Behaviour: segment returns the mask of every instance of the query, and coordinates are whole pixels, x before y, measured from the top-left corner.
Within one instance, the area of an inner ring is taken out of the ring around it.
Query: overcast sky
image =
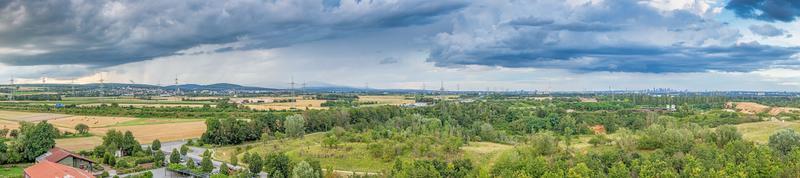
[[[170,85],[178,77],[181,83],[233,83],[254,86],[285,88],[292,77],[297,81],[317,85],[327,84],[379,88],[438,88],[442,80],[448,90],[587,90],[669,88],[698,91],[713,90],[759,90],[800,91],[800,38],[799,31],[800,1],[788,0],[438,0],[245,0],[228,1],[208,0],[6,0],[0,2],[0,77],[6,81],[13,76],[21,83],[41,83],[43,76],[50,83],[97,83],[101,77],[110,82]]]

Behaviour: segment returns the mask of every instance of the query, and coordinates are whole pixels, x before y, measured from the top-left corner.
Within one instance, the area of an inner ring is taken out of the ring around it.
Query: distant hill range
[[[252,91],[262,91],[281,90],[279,89],[259,87],[241,86],[241,85],[226,83],[218,83],[216,84],[205,85],[193,84],[188,84],[178,85],[176,86],[182,90],[209,90],[213,91],[224,90],[238,90],[243,91],[241,90]],[[171,86],[166,86],[162,88],[169,89],[173,89],[177,87],[174,85],[169,85]]]
[[[172,90],[176,88],[176,85],[162,86],[143,84],[108,83],[101,84],[97,83],[93,83],[89,84],[74,84],[76,85],[68,84],[19,84],[16,86],[25,87],[36,87],[59,88],[72,88],[73,86],[77,89],[96,89],[101,87],[109,89],[134,88],[135,89],[157,89]],[[277,91],[281,89],[259,87],[243,86],[234,84],[226,83],[219,83],[215,84],[206,85],[196,84],[189,84],[177,85],[177,87],[184,91],[198,91],[202,90],[219,91],[239,90],[242,91]]]
[[[43,87],[63,91],[68,91],[72,89],[81,90],[93,90],[101,88],[110,89],[139,89],[152,90],[156,89],[169,90],[175,90],[177,87],[186,92],[193,91],[215,91],[219,92],[228,91],[248,91],[269,92],[273,91],[277,92],[284,91],[289,91],[291,87],[279,88],[258,87],[248,86],[244,86],[236,84],[226,83],[219,83],[206,85],[198,84],[187,84],[162,86],[146,84],[114,83],[106,83],[102,84],[96,83],[91,83],[89,84],[16,84],[20,87]],[[349,93],[360,92],[369,93],[402,93],[419,92],[422,90],[406,89],[381,89],[362,87],[363,88],[349,86],[337,85],[321,82],[309,82],[304,87],[299,84],[294,86],[296,91],[301,92],[326,92]],[[6,85],[0,85],[1,86],[8,86]]]

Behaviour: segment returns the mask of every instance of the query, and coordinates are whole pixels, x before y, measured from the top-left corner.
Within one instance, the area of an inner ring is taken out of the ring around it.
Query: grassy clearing
[[[29,164],[14,164],[12,165],[0,165],[0,177],[5,178],[20,178],[24,177],[23,174],[23,169],[31,165]]]
[[[215,159],[229,162],[230,155],[237,153],[237,147],[243,151],[236,155],[241,160],[245,150],[249,147],[253,147],[246,151],[253,153],[257,153],[262,156],[274,152],[284,152],[294,161],[298,161],[310,158],[320,160],[323,167],[331,167],[336,170],[363,172],[380,172],[391,169],[394,161],[385,161],[379,158],[375,158],[368,152],[366,143],[343,143],[336,149],[323,148],[320,143],[324,137],[324,133],[315,133],[307,135],[301,139],[288,139],[281,141],[275,141],[261,142],[243,145],[219,148],[215,149],[214,156]],[[493,164],[494,162],[501,153],[512,150],[513,146],[494,143],[482,142],[474,142],[462,147],[462,153],[453,156],[453,159],[460,158],[468,158],[478,165],[484,166]],[[402,156],[397,159],[414,159],[413,156]]]
[[[759,143],[764,144],[768,142],[769,136],[773,134],[780,129],[789,128],[800,131],[800,122],[792,121],[765,121],[761,122],[747,123],[736,125],[739,132],[743,134],[743,139]]]

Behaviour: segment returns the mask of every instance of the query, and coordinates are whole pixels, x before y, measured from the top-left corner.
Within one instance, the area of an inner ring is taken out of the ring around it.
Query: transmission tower
[[[175,88],[176,88],[175,93],[176,96],[179,96],[181,93],[179,85],[179,80],[178,75],[176,75],[174,80]]]
[[[290,91],[292,99],[296,100],[295,101],[290,103],[292,103],[292,108],[293,108],[297,107],[295,106],[297,101],[297,99],[295,95],[295,85],[299,83],[297,83],[295,82],[293,76],[291,78],[291,82],[287,84],[290,84]]]
[[[10,81],[10,86],[11,88],[9,98],[10,101],[14,101],[14,97],[15,91],[16,89],[14,76],[12,75],[9,81]]]
[[[100,81],[99,79],[100,85],[99,83],[100,91],[100,97],[104,97],[104,91],[105,93],[104,86],[104,81],[105,81],[103,77],[103,75],[104,74],[100,73]]]

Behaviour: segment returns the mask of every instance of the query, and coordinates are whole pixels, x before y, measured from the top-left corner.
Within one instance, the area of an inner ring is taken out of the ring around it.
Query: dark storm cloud
[[[522,1],[513,1],[511,5],[499,4],[505,8],[491,9],[492,4],[485,5],[481,10],[496,10],[494,18],[468,16],[473,9],[467,8],[461,18],[465,18],[457,26],[473,27],[478,29],[463,28],[439,35],[429,55],[428,61],[442,67],[456,67],[468,65],[496,66],[518,68],[541,68],[562,69],[577,72],[611,71],[616,72],[675,73],[715,71],[726,71],[747,72],[777,66],[800,66],[794,59],[800,48],[763,45],[756,42],[748,43],[740,43],[741,33],[725,23],[717,22],[698,13],[681,10],[663,11],[642,3],[631,1],[604,1],[597,3],[589,3],[579,6],[561,6],[545,3]],[[755,30],[770,35],[776,35],[774,31],[764,30],[760,27]],[[536,15],[537,9],[553,9]],[[511,12],[529,12],[533,14],[516,14]],[[505,20],[495,17],[510,17],[510,20]],[[484,19],[496,19],[490,21]]]
[[[752,25],[748,27],[750,31],[757,35],[763,36],[766,37],[770,37],[783,36],[786,31],[773,26],[768,24],[763,24],[765,25]]]
[[[190,0],[184,1],[67,1],[59,0],[41,1],[12,0],[0,2],[0,44],[0,48],[41,51],[36,53],[0,53],[0,62],[10,65],[44,65],[81,64],[93,66],[110,66],[179,54],[179,51],[205,45],[224,45],[210,51],[219,52],[247,49],[267,49],[380,29],[428,24],[467,5],[464,1],[456,0],[428,1],[414,0],[390,2],[384,1],[330,0],[265,1],[255,0],[227,1]]]
[[[507,50],[473,51],[455,56],[448,56],[441,59],[456,59],[454,60],[437,60],[437,65],[442,66],[465,65],[474,65],[497,66],[516,68],[532,67],[543,68],[565,69],[577,72],[609,71],[614,72],[667,73],[702,72],[711,70],[745,72],[761,69],[768,66],[795,66],[800,64],[793,60],[789,60],[795,53],[800,52],[800,48],[781,48],[754,43],[722,47],[670,47],[636,46],[577,48],[553,48],[518,50]],[[443,52],[439,49],[435,49],[430,56],[442,56]]]
[[[733,11],[738,17],[755,19],[767,21],[777,21],[790,22],[795,21],[797,16],[800,16],[800,1],[794,0],[730,0],[725,8]]]

